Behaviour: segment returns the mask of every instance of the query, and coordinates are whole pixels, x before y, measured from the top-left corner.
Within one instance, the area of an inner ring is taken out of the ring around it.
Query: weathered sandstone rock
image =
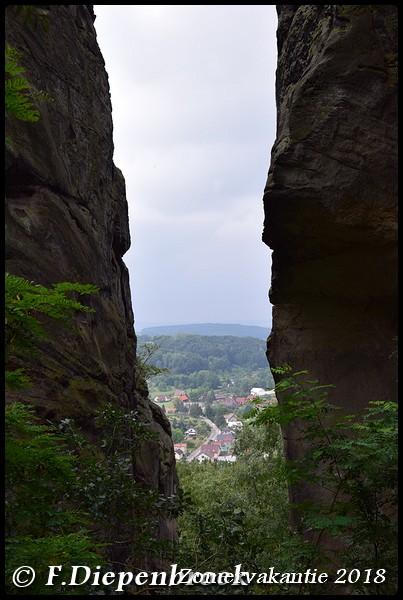
[[[397,400],[396,363],[390,357],[395,350],[397,329],[397,7],[393,5],[278,5],[278,63],[276,84],[277,130],[264,197],[265,219],[263,241],[273,249],[273,259],[270,298],[273,305],[273,327],[268,343],[268,357],[271,367],[287,363],[297,370],[306,369],[323,384],[336,385],[328,398],[348,413],[362,411],[369,401]],[[287,455],[293,459],[304,450],[291,437],[286,446]],[[294,500],[315,497],[315,491],[308,486],[296,492]]]
[[[55,101],[40,106],[41,118],[36,124],[8,118],[5,126],[12,143],[6,152],[6,271],[47,286],[64,281],[90,283],[100,287],[100,292],[81,299],[97,311],[92,314],[78,314],[70,331],[55,323],[49,323],[50,339],[43,343],[40,359],[26,359],[25,365],[31,377],[32,386],[24,392],[10,394],[9,400],[23,399],[32,403],[43,417],[48,419],[73,418],[90,434],[93,430],[94,412],[108,402],[133,410],[158,434],[156,441],[147,443],[138,451],[147,458],[135,466],[134,476],[169,496],[176,492],[177,480],[169,422],[157,406],[151,405],[145,389],[137,390],[134,375],[136,341],[128,272],[122,258],[130,245],[130,238],[124,177],[113,161],[113,129],[108,78],[100,49],[97,43],[92,5],[51,5],[49,31],[24,25],[22,19],[14,16],[10,6],[6,11],[6,41],[22,53],[21,63],[27,78],[36,90],[45,90]],[[173,540],[176,535],[174,521],[161,522],[161,536]]]

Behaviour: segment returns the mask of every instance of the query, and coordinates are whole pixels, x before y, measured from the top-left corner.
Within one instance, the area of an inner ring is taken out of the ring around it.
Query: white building
[[[255,397],[270,397],[275,398],[275,390],[264,390],[263,388],[259,388],[255,387],[257,388],[252,388],[250,391],[250,395],[254,396]]]

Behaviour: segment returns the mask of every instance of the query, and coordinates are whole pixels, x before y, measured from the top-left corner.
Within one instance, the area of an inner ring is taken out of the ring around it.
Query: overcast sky
[[[97,38],[109,78],[114,128],[114,164],[123,171],[129,208],[131,247],[123,258],[129,270],[136,332],[149,325],[187,323],[252,323],[270,326],[271,306],[268,299],[271,271],[271,251],[261,240],[263,225],[263,197],[276,125],[275,99],[276,39],[277,18],[275,5],[231,6],[190,6],[94,5]]]

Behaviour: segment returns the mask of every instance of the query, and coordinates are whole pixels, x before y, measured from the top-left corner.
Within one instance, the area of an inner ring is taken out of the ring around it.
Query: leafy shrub
[[[5,473],[6,495],[5,527],[6,535],[6,589],[9,594],[27,593],[25,588],[17,589],[11,582],[12,572],[22,565],[35,565],[36,581],[29,589],[29,595],[64,593],[66,588],[57,583],[47,588],[44,584],[47,579],[48,565],[63,564],[66,569],[71,565],[84,564],[94,567],[105,562],[99,551],[100,546],[90,537],[88,515],[74,500],[79,488],[75,468],[76,459],[68,452],[67,447],[51,426],[40,424],[31,407],[15,402],[6,407],[5,420]]]
[[[327,390],[333,386],[319,384],[317,380],[310,380],[308,371],[293,372],[288,365],[277,370],[282,377],[275,390],[282,395],[281,404],[255,408],[251,414],[256,424],[275,423],[288,427],[292,423],[294,435],[299,435],[301,447],[305,449],[300,458],[286,463],[288,483],[292,486],[311,484],[323,490],[326,501],[295,503],[290,506],[299,516],[299,525],[288,545],[284,546],[278,556],[280,568],[304,571],[310,567],[324,567],[334,574],[338,565],[364,573],[369,570],[374,574],[385,568],[386,578],[360,577],[348,586],[357,594],[394,594],[397,588],[397,495],[398,473],[397,466],[398,436],[397,403],[384,401],[370,401],[362,414],[340,415],[339,408],[327,402]],[[300,588],[299,593],[306,593],[308,586]],[[326,544],[321,544],[324,537],[328,538]]]

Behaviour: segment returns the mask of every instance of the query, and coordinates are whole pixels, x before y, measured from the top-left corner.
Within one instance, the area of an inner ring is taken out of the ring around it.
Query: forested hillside
[[[153,348],[149,361],[152,365],[165,371],[152,378],[152,385],[159,389],[173,387],[196,388],[205,387],[209,389],[216,389],[224,386],[231,388],[232,393],[247,394],[252,387],[272,388],[274,384],[266,356],[266,343],[262,340],[251,337],[221,336],[207,336],[188,334],[178,334],[170,336],[138,336],[139,348],[147,346]]]

